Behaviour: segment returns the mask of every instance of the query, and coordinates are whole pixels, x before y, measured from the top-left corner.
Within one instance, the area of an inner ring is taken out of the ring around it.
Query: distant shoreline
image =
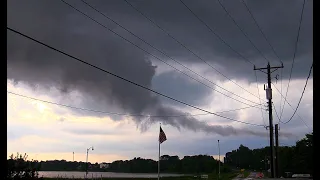
[[[131,173],[111,172],[88,172],[88,177],[115,178],[157,178],[158,174],[156,173]],[[57,178],[61,177],[66,178],[84,178],[86,172],[82,171],[38,171],[39,175],[39,177],[48,178]],[[162,177],[178,177],[189,176],[191,175],[184,174],[164,173],[160,173],[161,178]]]
[[[136,172],[123,172],[107,171],[88,171],[88,173],[119,173],[136,174],[157,174],[157,172],[138,172],[140,173]],[[40,170],[37,172],[81,172],[85,173],[87,171],[77,170]],[[184,173],[174,172],[162,172],[162,174],[171,174],[184,175]]]

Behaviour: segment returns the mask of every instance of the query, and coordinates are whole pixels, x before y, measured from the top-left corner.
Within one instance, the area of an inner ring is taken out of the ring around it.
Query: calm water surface
[[[101,177],[120,178],[156,178],[157,176],[157,174],[151,173],[123,173],[105,172],[89,172],[88,175],[88,177]],[[39,177],[43,177],[54,178],[58,177],[77,178],[84,178],[85,176],[85,172],[69,171],[39,171]],[[184,176],[183,174],[160,174],[161,177],[173,177]]]

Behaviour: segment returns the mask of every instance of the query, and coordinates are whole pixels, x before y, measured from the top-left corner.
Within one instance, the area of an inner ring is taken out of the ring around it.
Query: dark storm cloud
[[[172,97],[174,97],[178,99],[182,99],[187,103],[193,104],[197,106],[201,106],[207,104],[206,97],[211,94],[213,90],[212,90],[201,85],[200,86],[194,83],[190,83],[190,79],[188,79],[184,76],[175,73],[171,71],[171,72],[160,74],[159,76],[155,76],[153,79],[153,86],[156,90]],[[173,103],[171,102],[173,101],[165,99],[169,103]],[[181,105],[180,103],[175,103],[175,105]]]
[[[64,4],[60,1],[8,1],[8,26],[83,59],[93,64],[145,86],[151,88],[156,69],[149,60],[150,56],[112,34]],[[72,60],[16,35],[8,31],[7,44],[7,60],[8,78],[16,82],[23,81],[33,86],[56,87],[66,94],[76,90],[83,94],[83,102],[94,102],[96,107],[86,107],[93,109],[110,106],[119,108],[128,113],[151,113],[164,115],[181,114],[182,112],[162,105],[159,98],[150,93]],[[216,39],[211,37],[207,29],[201,28],[199,22],[177,1],[138,1],[134,1],[141,10],[146,12],[153,19],[196,52],[209,61],[218,64],[223,67],[222,72],[227,73],[233,78],[247,78],[248,74],[252,68],[240,60],[234,55]],[[186,62],[198,62],[195,58],[165,35],[123,2],[124,1],[98,1],[90,2],[132,31],[166,52],[171,56],[179,58]],[[219,7],[216,2],[210,5],[200,3],[192,6],[199,12],[199,16],[207,16],[212,18],[210,23],[215,24],[220,27],[219,32],[237,46],[238,50],[258,63],[263,62],[256,54],[251,51],[252,47],[242,42],[241,37],[224,16],[221,10],[214,10]],[[182,127],[196,131],[201,130],[209,133],[213,132],[222,135],[234,135],[241,134],[264,135],[259,133],[248,130],[235,129],[231,127],[211,126],[201,122],[194,118],[154,119],[143,119],[135,118],[136,122],[147,124],[162,121],[178,128]],[[104,19],[79,1],[73,1],[73,4],[112,29],[158,56],[164,57],[109,21]],[[283,28],[291,24],[286,21],[297,21],[299,14],[294,10],[298,9],[298,2],[284,9],[282,13],[296,13],[283,21]],[[190,99],[194,104],[207,94],[200,88],[193,91],[203,96],[198,99]],[[260,18],[260,21],[271,23],[272,13]],[[266,34],[272,34],[274,30],[282,33],[282,29],[266,29]],[[276,4],[272,3],[268,9],[260,11],[273,12]],[[311,22],[305,22],[304,28],[308,28]],[[307,47],[304,54],[313,50]],[[312,3],[308,3],[306,8],[310,8]],[[256,5],[248,3],[253,9]],[[306,14],[310,14],[310,10],[306,10]],[[309,46],[307,37],[305,43]],[[271,26],[269,23],[262,26]],[[188,0],[186,4],[192,4]],[[274,41],[280,41],[278,37]],[[305,37],[307,33],[302,33]],[[186,94],[180,96],[190,96]],[[282,18],[276,18],[275,21]],[[237,11],[233,13],[241,13]]]
[[[225,45],[215,36],[183,6],[182,2],[165,0],[166,1],[129,1],[135,6],[173,36],[209,63],[216,64],[222,66],[219,70],[232,78],[254,80],[253,76],[253,67],[242,59]],[[269,2],[245,1],[280,58],[284,63],[285,68],[283,69],[286,80],[290,71],[303,1],[267,1]],[[95,1],[91,3],[98,7],[102,11],[153,45],[164,51],[172,57],[179,57],[180,61],[195,62],[202,62],[177,43],[130,7],[124,1],[117,1],[107,6],[101,1]],[[223,10],[217,1],[194,1],[186,0],[185,3],[221,37],[237,51],[254,63],[259,66],[266,66],[267,61],[259,54]],[[226,8],[253,42],[273,65],[279,65],[278,61],[244,6],[241,1],[230,1],[221,1]],[[293,78],[305,78],[312,60],[312,13],[313,1],[306,1],[302,24],[301,27],[295,67],[300,67],[294,69]],[[115,11],[122,16],[112,15]],[[131,14],[126,17],[125,14]]]
[[[213,133],[218,134],[223,136],[236,135],[248,135],[259,136],[263,137],[268,135],[267,133],[259,131],[260,130],[247,129],[243,129],[235,128],[231,126],[211,125],[209,126],[206,122],[198,121],[195,117],[189,116],[185,117],[169,118],[162,118],[163,124],[168,124],[173,126],[179,129],[179,131],[181,127],[183,128],[187,128],[196,132],[201,131],[205,132],[209,134]],[[179,114],[180,112],[174,109],[170,108],[162,107],[164,108],[157,108],[156,114],[166,115]],[[281,136],[288,137],[292,136],[292,134],[290,133],[286,133],[284,132]],[[151,123],[155,119],[151,118],[150,118]]]

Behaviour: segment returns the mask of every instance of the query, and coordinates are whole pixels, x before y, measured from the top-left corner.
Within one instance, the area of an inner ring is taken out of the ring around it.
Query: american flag
[[[160,144],[167,140],[166,136],[164,132],[160,126],[159,140]]]

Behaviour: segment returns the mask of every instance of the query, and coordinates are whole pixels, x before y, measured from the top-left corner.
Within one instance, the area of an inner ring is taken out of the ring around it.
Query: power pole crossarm
[[[284,68],[283,64],[280,66],[269,67],[271,68],[269,69],[275,69]],[[256,68],[254,65],[254,70],[262,70],[266,69],[267,71],[268,67],[260,68]],[[269,63],[268,65],[270,66]]]

